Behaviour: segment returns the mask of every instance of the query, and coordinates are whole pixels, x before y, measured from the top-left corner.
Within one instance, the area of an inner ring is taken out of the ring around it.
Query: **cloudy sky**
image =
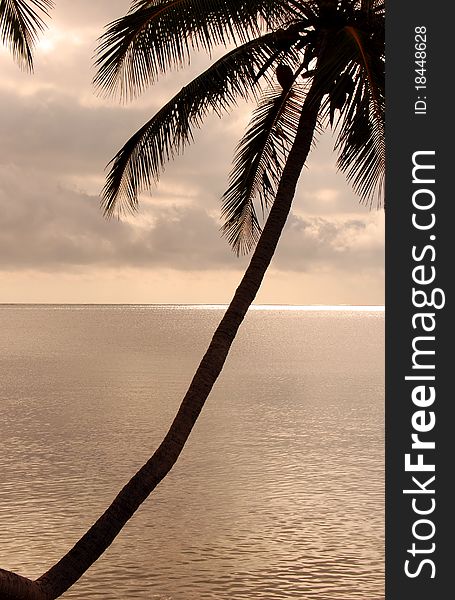
[[[106,222],[99,211],[99,195],[105,175],[105,166],[130,135],[188,80],[188,73],[195,75],[207,65],[205,57],[198,56],[188,72],[173,73],[130,105],[122,105],[114,99],[96,97],[91,86],[93,52],[104,25],[125,13],[130,3],[125,0],[57,0],[52,21],[36,52],[33,76],[20,71],[5,48],[0,49],[0,302],[228,303],[248,260],[235,257],[219,233],[220,198],[226,186],[234,148],[249,119],[251,106],[242,105],[225,119],[210,118],[185,154],[166,169],[159,187],[143,198],[140,214],[133,219]],[[290,304],[383,304],[384,215],[361,206],[341,175],[336,172],[330,134],[321,138],[301,179],[294,207],[278,250],[257,301],[261,303]]]

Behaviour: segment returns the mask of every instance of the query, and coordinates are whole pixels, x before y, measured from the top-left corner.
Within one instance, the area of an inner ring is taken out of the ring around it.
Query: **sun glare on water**
[[[384,312],[385,307],[381,305],[362,305],[358,306],[354,305],[262,305],[259,304],[250,306],[250,311],[258,310],[279,311],[318,311],[361,312]],[[215,304],[209,304],[205,305],[174,305],[177,307],[187,307],[195,309],[215,309],[223,309],[227,308],[227,305]]]

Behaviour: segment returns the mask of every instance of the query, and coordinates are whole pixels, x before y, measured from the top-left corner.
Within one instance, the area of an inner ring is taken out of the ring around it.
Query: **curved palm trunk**
[[[197,370],[175,418],[164,440],[151,458],[134,476],[121,491],[107,510],[70,551],[54,566],[34,582],[17,577],[12,573],[6,576],[0,570],[0,600],[52,600],[58,597],[76,582],[110,545],[122,528],[153,490],[172,468],[181,452],[212,388],[222,369],[231,345],[249,307],[255,298],[267,269],[273,256],[292,204],[298,180],[311,148],[322,98],[317,82],[313,82],[303,106],[295,142],[290,152],[277,193],[275,200],[251,261],[231,302],[214,335],[206,353]]]

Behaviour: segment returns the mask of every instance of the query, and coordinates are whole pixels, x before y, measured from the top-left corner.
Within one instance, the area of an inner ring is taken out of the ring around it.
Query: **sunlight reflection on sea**
[[[100,600],[281,600],[285,598],[329,600],[383,600],[383,338],[384,316],[381,307],[335,310],[295,307],[256,307],[247,317],[224,370],[177,465],[106,553],[65,598]],[[9,306],[0,307],[0,368],[2,374],[0,440],[0,566],[36,578],[57,560],[101,513],[119,489],[154,450],[168,426],[223,310],[218,306]]]

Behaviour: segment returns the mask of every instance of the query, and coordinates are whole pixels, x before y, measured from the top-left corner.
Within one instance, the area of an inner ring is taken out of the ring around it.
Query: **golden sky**
[[[99,208],[99,193],[103,185],[105,166],[130,135],[149,118],[175,92],[208,64],[204,56],[197,56],[188,71],[173,73],[134,102],[124,106],[114,99],[97,98],[90,83],[94,73],[91,58],[104,25],[125,13],[130,5],[126,0],[58,0],[50,26],[36,50],[34,75],[21,72],[6,49],[0,48],[0,293],[0,302],[155,303],[228,303],[248,260],[235,257],[219,233],[220,198],[226,187],[235,146],[248,122],[252,106],[241,105],[229,117],[209,119],[185,154],[166,169],[159,187],[143,197],[139,216],[123,221],[104,221]],[[260,303],[295,304],[383,304],[384,214],[361,206],[341,174],[337,174],[330,135],[323,136],[303,173],[290,219],[258,299]]]

